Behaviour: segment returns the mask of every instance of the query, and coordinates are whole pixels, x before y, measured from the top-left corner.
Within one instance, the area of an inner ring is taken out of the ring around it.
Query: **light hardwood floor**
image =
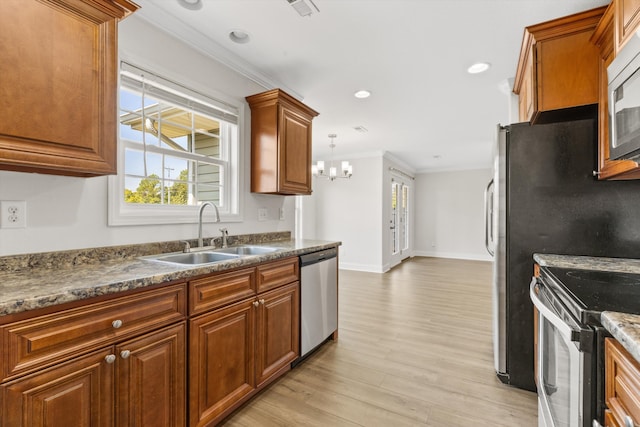
[[[339,278],[339,341],[327,343],[297,367],[269,387],[225,421],[224,426],[512,426],[524,427],[537,425],[536,394],[504,385],[496,378],[493,368],[491,318],[491,264],[487,262],[416,257],[404,262],[386,274],[367,273],[341,270]]]

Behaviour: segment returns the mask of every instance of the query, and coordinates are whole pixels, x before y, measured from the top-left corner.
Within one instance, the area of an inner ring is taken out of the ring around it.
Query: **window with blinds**
[[[197,205],[205,201],[215,202],[222,212],[228,211],[229,199],[228,183],[232,167],[229,156],[231,146],[238,143],[238,113],[237,109],[130,64],[121,62],[120,111],[119,119],[121,147],[124,151],[124,185],[122,195],[125,203],[151,205]]]

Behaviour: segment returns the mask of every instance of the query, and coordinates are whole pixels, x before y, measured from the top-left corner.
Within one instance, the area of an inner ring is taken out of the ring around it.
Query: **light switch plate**
[[[0,228],[26,228],[26,201],[0,201]]]
[[[266,221],[268,218],[268,212],[267,208],[258,208],[258,221]]]

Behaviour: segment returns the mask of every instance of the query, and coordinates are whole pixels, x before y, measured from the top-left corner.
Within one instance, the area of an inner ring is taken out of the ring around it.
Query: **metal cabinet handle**
[[[130,351],[128,350],[122,350],[120,354],[121,358],[126,359],[130,356]]]
[[[264,305],[265,304],[265,300],[264,299],[260,299],[259,302],[260,304]]]
[[[624,418],[624,427],[636,427],[636,425],[633,419],[629,415],[625,415]]]
[[[105,357],[105,361],[109,364],[111,364],[115,362],[116,358],[116,356],[112,354],[110,354]]]
[[[258,307],[259,306],[259,302],[258,301],[254,301],[253,304],[254,307]]]
[[[117,319],[119,320],[114,320],[112,323],[113,328],[117,329],[121,327],[123,324],[122,320]]]

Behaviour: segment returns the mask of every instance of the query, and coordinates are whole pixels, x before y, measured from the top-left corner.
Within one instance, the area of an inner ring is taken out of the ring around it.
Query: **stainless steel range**
[[[539,313],[538,317],[536,378],[539,404],[539,427],[581,427],[596,426],[603,422],[604,407],[604,338],[610,336],[599,321],[601,312],[607,310],[640,314],[640,275],[636,274],[605,271],[541,267],[539,277],[533,279],[530,288],[530,296]]]

